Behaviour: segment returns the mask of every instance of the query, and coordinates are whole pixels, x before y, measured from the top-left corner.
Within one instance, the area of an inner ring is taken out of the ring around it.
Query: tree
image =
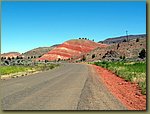
[[[20,59],[19,55],[18,57],[17,55],[16,59]]]
[[[7,59],[5,58],[7,57],[3,57],[3,60]]]
[[[125,40],[124,38],[123,42],[127,42],[126,38]]]
[[[14,59],[14,57],[11,58]]]
[[[11,61],[11,58],[10,57],[6,58],[10,61]]]
[[[125,54],[124,56],[120,56],[120,59],[125,60]]]
[[[37,56],[40,58],[42,55]]]
[[[120,46],[118,42],[117,48],[117,50]]]
[[[136,42],[139,42],[139,38],[138,39],[137,37]]]
[[[58,62],[62,59],[58,58],[57,62]]]
[[[120,56],[120,59],[122,59],[122,56]]]
[[[146,53],[145,49],[142,49],[140,53],[139,54],[139,58],[143,59],[144,58],[146,57]]]
[[[125,54],[122,59],[125,60]]]
[[[3,58],[5,57],[1,57],[1,60],[5,59]]]
[[[20,59],[23,59],[22,55],[21,57],[20,55]]]
[[[92,57],[92,59],[95,58],[95,54],[93,54]]]
[[[49,62],[47,61],[49,60],[45,60],[45,63]]]
[[[81,60],[81,61],[85,61],[86,59],[85,55],[84,54]]]

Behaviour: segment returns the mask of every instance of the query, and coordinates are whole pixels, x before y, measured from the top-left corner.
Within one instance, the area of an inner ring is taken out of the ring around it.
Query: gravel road
[[[36,74],[31,75],[33,76],[28,76],[12,79],[6,80],[2,80],[0,81],[1,85],[1,106],[2,110],[127,110],[107,89],[104,85],[99,77],[93,68],[87,65],[83,64],[62,64],[61,66],[55,69]]]

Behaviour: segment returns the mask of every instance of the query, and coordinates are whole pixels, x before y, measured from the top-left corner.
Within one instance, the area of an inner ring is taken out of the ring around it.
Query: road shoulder
[[[81,110],[127,110],[127,108],[123,106],[123,104],[116,99],[108,90],[104,85],[100,79],[97,75],[97,73],[96,73],[94,68],[90,66],[87,67],[89,67],[88,69],[88,73],[89,75],[86,81],[80,97],[80,100],[78,104],[78,108],[76,109]]]
[[[141,91],[138,86],[138,84],[125,81],[125,80],[120,77],[117,76],[113,73],[112,72],[107,70],[107,69],[97,66],[93,65],[91,65],[96,71],[98,75],[102,81],[111,93],[123,104],[129,109],[127,110],[146,110],[146,95],[142,95],[141,92]]]

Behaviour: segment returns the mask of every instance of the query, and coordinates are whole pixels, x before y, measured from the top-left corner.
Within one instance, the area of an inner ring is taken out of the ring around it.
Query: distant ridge
[[[122,36],[118,37],[108,38],[103,41],[99,41],[98,43],[110,44],[124,42],[122,41],[127,40],[127,36]],[[128,35],[128,39],[131,40],[139,38],[146,38],[146,34],[140,34],[138,35]]]

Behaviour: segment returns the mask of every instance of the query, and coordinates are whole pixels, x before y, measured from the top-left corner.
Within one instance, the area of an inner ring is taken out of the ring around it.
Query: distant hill
[[[0,54],[2,55],[0,56],[4,58],[5,56],[7,60],[8,57],[13,58],[11,57],[16,57],[22,55],[18,52],[9,52],[7,53]]]
[[[23,57],[24,55],[24,58],[33,57],[40,58],[38,57],[44,55],[44,54],[49,52],[51,50],[57,46],[59,45],[57,44],[49,47],[39,47],[28,51],[22,54]]]
[[[51,60],[49,61],[57,60],[62,59],[60,60],[68,59],[72,58],[72,57],[81,55],[81,54],[89,52],[94,49],[98,47],[107,47],[107,45],[106,44],[102,44],[98,43],[85,39],[74,39],[67,41],[57,46],[47,53],[43,55],[43,56],[36,60]]]
[[[103,41],[99,41],[98,43],[110,44],[124,42],[122,41],[127,40],[127,36],[119,36],[121,37],[107,38],[107,39]],[[139,35],[128,35],[128,39],[131,40],[139,38],[146,38],[146,34],[141,34]]]

